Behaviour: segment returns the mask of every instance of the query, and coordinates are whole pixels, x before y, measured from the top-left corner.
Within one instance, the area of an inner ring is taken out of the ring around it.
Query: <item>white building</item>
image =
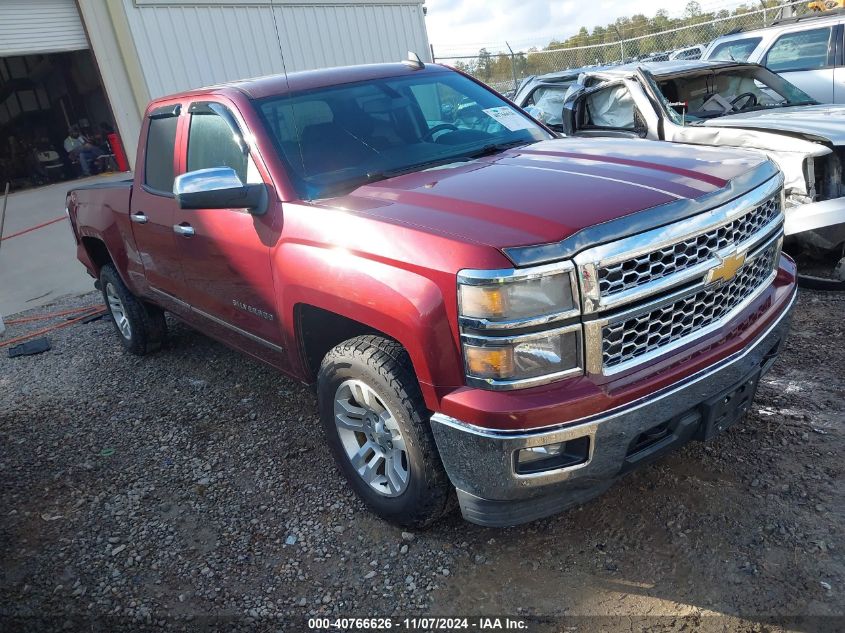
[[[142,114],[149,99],[181,90],[241,78],[331,66],[401,60],[409,49],[430,60],[430,49],[424,21],[424,0],[1,0],[0,5],[0,177],[15,180],[22,172],[21,157],[27,158],[34,145],[47,143],[61,154],[60,144],[70,125],[107,128],[114,121],[131,163],[134,157]]]

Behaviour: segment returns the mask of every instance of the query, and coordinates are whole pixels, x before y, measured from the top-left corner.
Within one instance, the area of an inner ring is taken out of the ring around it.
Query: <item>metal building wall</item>
[[[149,92],[153,98],[185,89],[236,79],[283,72],[282,53],[289,72],[322,67],[401,60],[409,50],[414,50],[425,60],[430,54],[421,0],[382,0],[372,3],[360,0],[267,0],[237,1],[123,0],[127,21]]]

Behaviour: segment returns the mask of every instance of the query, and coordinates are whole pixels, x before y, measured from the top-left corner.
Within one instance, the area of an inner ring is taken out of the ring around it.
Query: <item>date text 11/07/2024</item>
[[[444,631],[471,630],[501,630],[524,631],[528,630],[528,622],[520,618],[502,617],[481,617],[469,618],[465,617],[451,618],[440,617],[384,618],[372,617],[374,618],[309,618],[307,624],[309,630],[357,631],[390,630],[429,631],[433,630]]]

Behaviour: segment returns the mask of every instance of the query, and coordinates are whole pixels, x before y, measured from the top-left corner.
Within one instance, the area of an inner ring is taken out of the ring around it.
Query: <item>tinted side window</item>
[[[751,38],[727,41],[716,46],[713,51],[707,58],[709,60],[716,60],[745,62],[760,42],[762,38]]]
[[[174,180],[174,151],[178,117],[174,116],[159,118],[151,118],[149,126],[145,156],[145,184],[152,189],[162,192],[172,193]]]
[[[701,53],[700,49],[696,48],[693,48],[686,50],[677,55],[675,59],[682,60],[695,60],[701,58]]]
[[[764,63],[768,68],[776,72],[795,70],[808,70],[824,68],[828,65],[828,52],[831,29],[827,28],[816,29],[786,34],[778,38],[767,54]]]
[[[232,131],[224,120],[216,114],[210,113],[196,113],[191,115],[187,154],[187,171],[191,171],[208,168],[229,166],[236,171],[242,182],[247,182],[248,156],[244,154],[234,137]]]

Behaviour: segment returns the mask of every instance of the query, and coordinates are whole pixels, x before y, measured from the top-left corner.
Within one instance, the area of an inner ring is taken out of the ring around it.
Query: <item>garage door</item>
[[[0,0],[0,56],[7,56],[70,51],[89,48],[83,26],[74,0]]]

